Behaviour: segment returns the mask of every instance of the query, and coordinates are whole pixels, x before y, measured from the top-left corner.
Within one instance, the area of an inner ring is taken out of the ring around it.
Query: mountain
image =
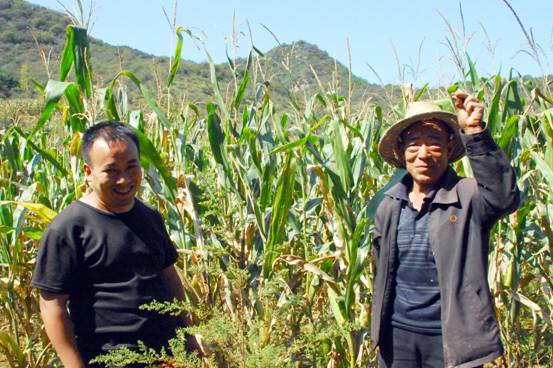
[[[34,97],[36,93],[28,78],[32,78],[43,85],[49,78],[57,78],[59,66],[59,58],[65,42],[65,27],[72,22],[68,17],[55,11],[20,0],[0,0],[0,97],[6,98],[21,97]],[[265,80],[269,83],[272,100],[280,107],[290,106],[290,101],[321,91],[321,85],[324,90],[333,90],[342,95],[348,96],[348,69],[316,46],[303,41],[299,41],[289,45],[282,44],[259,56],[257,66],[262,69]],[[123,46],[112,46],[100,40],[91,38],[91,57],[96,83],[102,87],[122,69],[130,70],[154,91],[162,84],[168,69],[168,58],[153,56],[132,48]],[[209,67],[208,63],[197,63],[184,60],[174,83],[174,91],[181,91],[187,101],[202,103],[212,99]],[[352,100],[354,104],[364,102],[369,96],[381,103],[382,87],[370,84],[361,78],[352,75]],[[223,91],[229,83],[235,83],[229,63],[215,65],[218,79]],[[240,58],[234,65],[241,71],[244,67],[246,60]],[[183,57],[187,53],[183,49]]]

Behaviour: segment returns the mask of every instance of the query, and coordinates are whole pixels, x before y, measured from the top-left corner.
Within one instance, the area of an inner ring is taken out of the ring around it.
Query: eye
[[[112,176],[116,175],[116,170],[113,168],[106,168],[108,169],[104,169],[103,172],[108,176]]]
[[[406,148],[407,151],[410,152],[414,153],[418,151],[420,149],[420,145],[414,142],[409,142],[411,143],[407,143]]]

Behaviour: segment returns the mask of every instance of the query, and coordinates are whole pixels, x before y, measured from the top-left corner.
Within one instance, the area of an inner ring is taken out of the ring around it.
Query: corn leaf
[[[241,83],[236,93],[236,95],[234,101],[233,106],[235,109],[239,109],[241,103],[247,86],[249,81],[251,65],[252,63],[252,53],[251,51],[248,57],[247,62],[247,63]]]
[[[480,87],[480,83],[478,75],[475,64],[467,53],[466,55],[467,61],[469,68],[469,74],[472,85],[472,89],[475,91],[479,89]]]
[[[272,207],[272,215],[268,238],[266,247],[264,251],[263,274],[264,278],[269,278],[273,272],[272,265],[277,256],[277,247],[283,242],[285,231],[285,226],[288,219],[288,215],[292,202],[292,196],[294,189],[296,164],[291,152],[287,157],[286,165],[280,175],[277,185],[276,192]]]
[[[117,110],[113,93],[113,89],[118,78],[124,76],[131,80],[139,89],[151,109],[155,112],[157,117],[164,127],[168,130],[172,130],[172,124],[157,103],[155,99],[147,88],[131,71],[125,70],[118,73],[115,78],[111,81],[106,89],[104,104],[106,115],[111,119],[120,120]]]
[[[183,37],[182,33],[184,28],[180,25],[176,30],[177,39],[177,43],[174,56],[171,62],[171,67],[170,72],[167,79],[167,87],[171,86],[178,71],[180,65],[181,59],[181,55],[183,43]]]
[[[500,126],[502,117],[500,111],[500,104],[502,89],[502,82],[500,76],[495,76],[495,85],[494,94],[491,102],[488,107],[488,113],[487,120],[488,128],[493,137],[496,133],[496,132]]]
[[[68,90],[73,91],[70,93],[75,93],[74,90],[79,88],[73,83],[57,81],[53,80],[49,80],[46,86],[45,91],[45,100],[46,104],[35,128],[31,133],[31,136],[40,131],[45,123],[50,117],[54,111],[58,103],[61,98],[66,92]]]
[[[74,63],[75,77],[80,90],[83,93],[89,98],[91,96],[92,84],[92,71],[90,63],[89,52],[90,52],[88,36],[86,28],[73,27],[73,45]]]
[[[65,81],[70,70],[73,64],[74,58],[73,44],[74,44],[74,29],[72,25],[68,25],[66,28],[66,39],[64,49],[63,48],[60,64],[60,81]]]
[[[403,169],[396,169],[392,176],[383,188],[378,191],[369,202],[367,209],[367,217],[374,220],[376,215],[376,211],[381,202],[384,198],[385,192],[398,183],[407,172]]]
[[[0,201],[0,205],[14,204],[15,205],[21,206],[37,214],[45,223],[49,223],[57,216],[57,212],[44,205],[40,203],[25,202],[19,201]]]
[[[165,184],[169,190],[170,195],[173,202],[176,200],[176,179],[172,176],[167,168],[163,162],[156,148],[153,143],[149,140],[147,136],[139,130],[135,128],[135,131],[138,137],[140,146],[141,159],[147,158],[148,162],[153,164],[161,176]]]
[[[213,91],[214,91],[216,101],[223,114],[223,117],[225,121],[228,119],[229,115],[226,109],[226,106],[219,87],[216,74],[215,65],[210,54],[206,52],[208,59],[209,66],[210,70],[210,77]]]

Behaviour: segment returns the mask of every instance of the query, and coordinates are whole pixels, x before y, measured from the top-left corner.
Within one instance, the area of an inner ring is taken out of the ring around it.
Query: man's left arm
[[[164,281],[166,287],[171,297],[179,301],[185,301],[185,295],[183,286],[182,282],[174,265],[172,265],[163,269],[162,274]],[[195,337],[191,335],[187,334],[187,338],[186,345],[188,351],[196,351],[202,356],[204,355],[203,351],[200,347]],[[178,317],[184,326],[192,326],[192,321],[188,313],[184,312]]]
[[[457,111],[459,125],[461,129],[461,138],[464,144],[478,186],[480,199],[483,205],[482,214],[494,221],[502,215],[512,212],[516,209],[519,203],[519,194],[514,171],[507,157],[494,141],[490,134],[489,130],[483,127],[483,117],[484,105],[474,97],[463,92],[459,92],[453,95]]]
[[[180,278],[174,265],[172,265],[163,269],[162,273],[165,285],[171,297],[180,301],[184,301],[185,299],[184,289]],[[183,324],[187,326],[191,325],[191,321],[187,315],[187,313],[182,313],[179,317]]]

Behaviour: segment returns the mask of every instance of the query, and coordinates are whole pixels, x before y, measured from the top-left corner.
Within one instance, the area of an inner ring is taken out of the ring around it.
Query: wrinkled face
[[[99,138],[93,144],[89,151],[89,158],[90,164],[85,163],[83,167],[87,180],[93,191],[92,194],[94,202],[99,209],[114,213],[126,212],[131,209],[134,203],[134,197],[139,188],[142,175],[137,148],[134,143],[124,140],[119,140],[108,143],[103,139]]]
[[[415,184],[424,189],[430,189],[439,180],[446,170],[448,165],[448,160],[449,142],[447,129],[441,122],[433,120],[426,120],[415,124],[408,128],[402,135],[402,142],[401,146],[405,161],[405,165]]]

